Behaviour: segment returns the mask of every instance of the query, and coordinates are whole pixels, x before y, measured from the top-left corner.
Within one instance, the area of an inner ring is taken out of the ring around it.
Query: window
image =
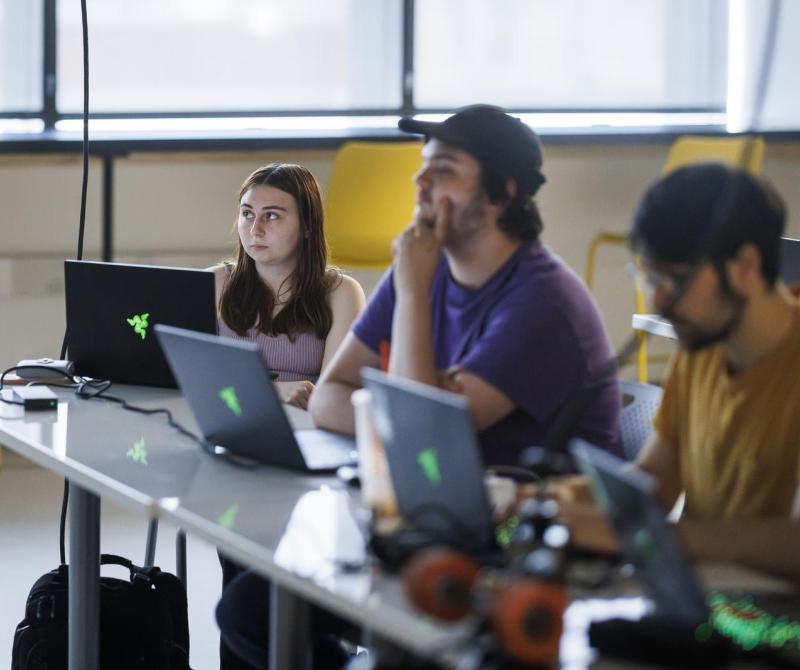
[[[402,114],[440,114],[476,101],[506,106],[536,127],[586,133],[605,125],[624,133],[632,129],[726,125],[731,132],[749,128],[772,4],[736,0],[306,0],[89,0],[90,100],[94,129],[214,133],[263,128],[290,134],[393,127],[392,119]],[[0,0],[0,132],[30,132],[45,126],[68,131],[80,128],[83,83],[80,2],[76,0]],[[791,38],[800,22],[799,3],[783,3],[773,64],[760,127],[787,130],[799,127],[797,44]]]
[[[38,112],[42,106],[43,18],[42,3],[25,0],[0,0],[0,113],[13,113]]]
[[[726,4],[717,0],[649,0],[640,3],[627,0],[447,0],[426,0],[416,3],[415,76],[415,106],[425,109],[436,108],[448,109],[473,102],[490,101],[509,108],[578,110],[589,109],[721,109],[725,102],[725,65],[725,45],[714,26],[725,25]]]
[[[240,112],[301,110],[394,109],[401,104],[401,0],[375,2],[371,0],[259,0],[104,0],[89,3],[91,108],[93,112]],[[82,57],[80,5],[72,0],[58,0],[58,109],[73,114],[82,110]]]

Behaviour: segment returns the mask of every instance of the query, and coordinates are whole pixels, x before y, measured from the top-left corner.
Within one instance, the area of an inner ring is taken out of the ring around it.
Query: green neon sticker
[[[149,313],[144,313],[140,315],[135,315],[131,318],[126,319],[128,323],[132,326],[136,334],[140,335],[141,339],[144,340],[146,336],[148,325]]]
[[[519,525],[519,518],[517,515],[513,515],[504,522],[496,527],[495,532],[495,538],[497,543],[500,548],[504,549],[508,548],[511,543],[513,537],[516,530]]]
[[[221,389],[218,394],[219,397],[233,414],[238,417],[243,413],[237,396],[233,386],[229,386]]]
[[[442,480],[439,466],[438,457],[435,449],[431,448],[418,452],[417,461],[431,485],[436,486],[440,485]]]
[[[217,523],[224,528],[229,529],[233,528],[239,507],[239,504],[234,504],[222,513],[217,519]]]
[[[716,593],[707,600],[712,611],[709,621],[701,624],[695,632],[696,639],[706,638],[709,626],[717,632],[730,639],[740,647],[746,650],[751,650],[760,646],[780,649],[785,647],[800,648],[800,623],[785,616],[776,617],[754,605],[751,598],[747,596],[735,598]]]
[[[148,465],[147,458],[147,454],[145,446],[145,439],[142,437],[127,451],[126,456],[135,462],[144,465]]]

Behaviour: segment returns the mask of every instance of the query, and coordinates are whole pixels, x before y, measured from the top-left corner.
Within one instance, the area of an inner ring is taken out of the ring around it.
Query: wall
[[[225,256],[232,247],[232,224],[236,209],[236,196],[243,178],[257,165],[276,160],[296,161],[308,166],[324,186],[328,180],[333,152],[306,150],[227,155],[205,154],[140,155],[117,161],[115,186],[115,245],[117,260],[203,267]],[[58,354],[64,329],[62,262],[64,256],[74,256],[80,199],[80,160],[74,157],[0,157],[0,365],[11,365],[20,359]],[[583,273],[587,246],[599,230],[624,231],[640,193],[658,173],[667,151],[664,145],[599,145],[585,146],[546,146],[545,168],[548,180],[539,197],[546,226],[545,239],[578,273]],[[595,293],[616,347],[620,345],[630,333],[630,316],[633,305],[632,290],[624,269],[629,257],[624,250],[604,246],[599,253]],[[764,169],[788,202],[790,218],[787,234],[800,237],[800,225],[795,214],[800,210],[800,194],[794,186],[800,182],[800,144],[769,144]],[[98,257],[100,235],[100,164],[92,162],[86,229],[86,257]],[[368,289],[375,283],[377,273],[355,273]],[[664,340],[651,342],[655,350],[669,350]]]

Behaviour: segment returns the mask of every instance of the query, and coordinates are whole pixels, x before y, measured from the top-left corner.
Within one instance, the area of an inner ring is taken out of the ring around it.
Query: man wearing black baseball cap
[[[317,425],[349,434],[354,430],[350,393],[360,386],[359,370],[364,366],[381,367],[397,375],[460,392],[469,398],[486,464],[516,464],[522,448],[541,443],[552,421],[564,407],[613,356],[598,311],[580,279],[539,240],[543,224],[533,197],[544,182],[541,142],[529,127],[496,106],[476,105],[462,109],[439,124],[404,118],[398,124],[403,131],[425,136],[421,168],[415,177],[418,201],[413,222],[394,242],[394,262],[323,375],[311,399],[310,410]],[[574,434],[618,452],[619,387],[612,377],[577,419]]]

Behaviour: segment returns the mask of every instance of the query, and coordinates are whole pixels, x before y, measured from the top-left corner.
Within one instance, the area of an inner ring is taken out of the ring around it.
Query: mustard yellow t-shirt
[[[679,352],[673,360],[664,388],[663,401],[654,421],[655,430],[663,441],[678,449],[682,483],[686,493],[684,516],[694,519],[715,520],[769,517],[789,517],[800,476],[800,312],[797,308],[789,334],[775,348],[744,373],[732,377],[727,371],[722,346],[718,345],[695,353]]]

